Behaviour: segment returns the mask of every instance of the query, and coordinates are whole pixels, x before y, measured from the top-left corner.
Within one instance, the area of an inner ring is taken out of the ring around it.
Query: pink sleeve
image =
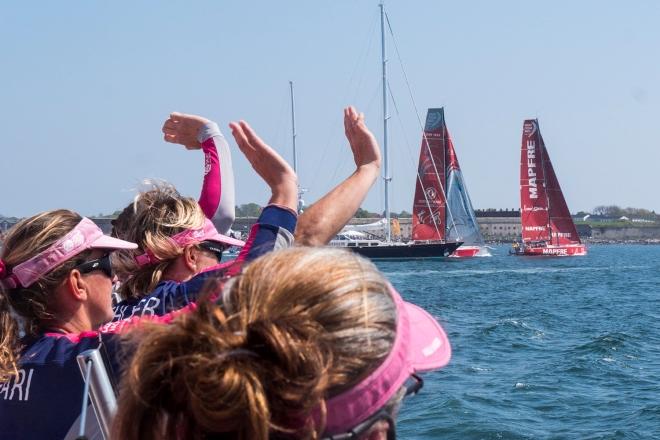
[[[212,219],[219,205],[221,197],[220,162],[215,142],[213,137],[210,137],[202,143],[202,150],[204,154],[204,177],[203,184],[199,200],[199,204],[207,218]]]

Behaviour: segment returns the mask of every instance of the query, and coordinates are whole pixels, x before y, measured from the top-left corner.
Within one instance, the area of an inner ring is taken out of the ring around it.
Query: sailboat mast
[[[289,81],[290,87],[291,110],[292,132],[293,161],[294,172],[298,173],[297,172],[297,163],[296,142],[296,136],[297,136],[296,132],[295,111],[294,89],[293,85],[293,81]]]
[[[382,82],[383,104],[383,159],[384,198],[386,223],[386,238],[389,243],[391,239],[389,193],[389,185],[391,178],[389,172],[388,147],[388,122],[389,118],[387,92],[387,66],[386,51],[385,28],[385,19],[384,2],[379,3],[380,10],[381,26],[382,66]]]
[[[296,139],[297,135],[296,131],[295,110],[294,89],[293,85],[293,81],[289,81],[290,87],[291,109],[292,133],[293,162],[293,169],[297,176],[297,162]],[[299,184],[298,187],[298,202],[297,207],[298,213],[302,212],[303,205],[302,196],[302,190]]]

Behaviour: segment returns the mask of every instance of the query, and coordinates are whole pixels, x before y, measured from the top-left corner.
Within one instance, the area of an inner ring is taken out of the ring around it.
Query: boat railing
[[[444,244],[448,242],[445,240],[412,240],[407,243],[408,244]]]
[[[88,396],[91,401],[94,412],[104,438],[110,438],[110,433],[112,421],[117,411],[117,400],[112,381],[109,375],[101,352],[98,348],[85,350],[77,356],[77,361],[85,384],[84,388],[85,392],[83,398],[79,438],[86,438],[84,431],[86,427],[85,421],[87,414]]]

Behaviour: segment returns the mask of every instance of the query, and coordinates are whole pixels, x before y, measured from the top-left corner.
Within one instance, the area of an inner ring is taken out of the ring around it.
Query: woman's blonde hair
[[[172,261],[183,253],[184,249],[173,242],[170,237],[186,229],[202,227],[206,217],[195,199],[180,195],[172,185],[161,183],[153,184],[153,189],[140,193],[132,204],[132,209],[127,207],[122,211],[121,218],[114,226],[113,236],[136,243],[140,246],[136,250],[116,252],[113,261],[117,275],[123,281],[120,292],[124,299],[140,297],[153,290],[161,280],[164,272]],[[135,256],[148,251],[159,258],[159,263],[141,267],[135,262]]]
[[[221,305],[203,300],[195,312],[182,314],[170,325],[151,325],[137,330],[131,338],[137,346],[121,386],[119,409],[114,426],[115,437],[124,439],[197,438],[218,434],[227,439],[316,438],[323,430],[323,422],[316,426],[311,415],[316,408],[324,408],[324,400],[354,385],[380,365],[391,349],[395,337],[396,313],[387,282],[370,262],[347,251],[319,248],[295,248],[267,254],[251,263],[241,275],[226,282],[222,290]]]
[[[17,374],[17,367],[20,350],[19,334],[21,326],[26,335],[38,334],[44,323],[55,318],[53,311],[54,303],[54,290],[72,269],[89,255],[90,251],[85,251],[58,266],[29,286],[21,286],[11,289],[0,287],[0,382],[7,380],[11,376]],[[18,222],[6,235],[0,257],[5,264],[8,271],[47,249],[74,228],[83,218],[76,213],[68,210],[56,210],[41,213]],[[20,325],[16,317],[21,319]]]

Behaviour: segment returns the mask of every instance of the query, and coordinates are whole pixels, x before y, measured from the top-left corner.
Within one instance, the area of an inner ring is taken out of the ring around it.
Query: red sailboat
[[[444,108],[433,108],[428,110],[421,147],[415,194],[413,202],[412,237],[413,241],[438,240],[446,240],[464,242],[449,256],[457,257],[490,256],[479,229],[454,148],[445,121]]]
[[[586,245],[581,242],[574,223],[572,219],[539,129],[538,119],[524,121],[522,137],[520,179],[521,201],[522,244],[514,243],[513,250],[514,255],[541,256],[577,256],[586,255]]]

